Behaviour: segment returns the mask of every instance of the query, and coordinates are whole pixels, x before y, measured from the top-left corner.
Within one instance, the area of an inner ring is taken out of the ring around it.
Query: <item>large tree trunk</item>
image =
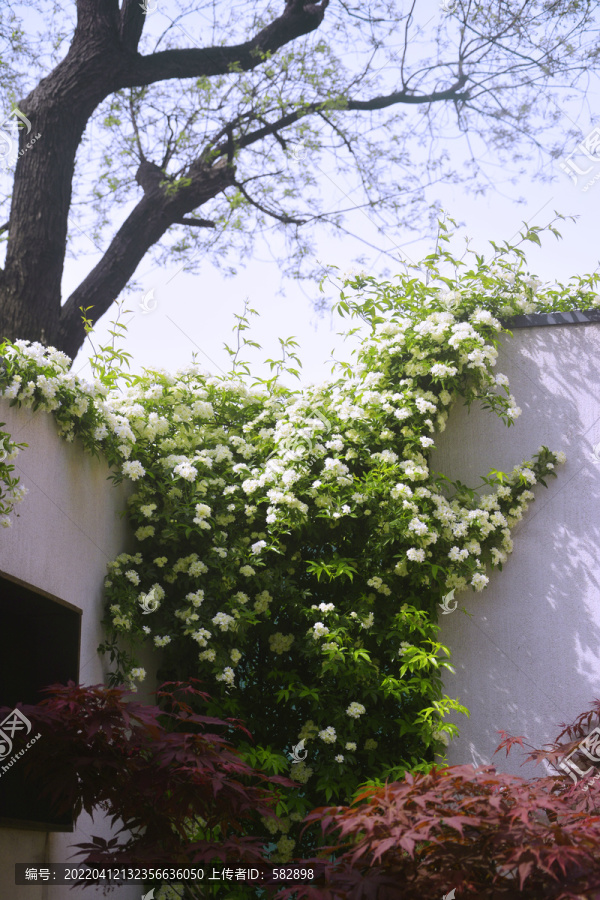
[[[73,118],[63,126],[60,115],[38,115],[28,110],[33,125],[32,134],[41,134],[40,140],[18,160],[10,217],[9,232],[10,237],[5,268],[0,281],[0,302],[2,306],[1,334],[10,339],[22,338],[55,344],[58,336],[62,276],[64,263],[74,161],[81,134]]]
[[[76,37],[68,55],[49,77],[43,80],[18,107],[31,122],[31,133],[19,132],[19,149],[25,152],[17,159],[9,223],[9,238],[4,269],[0,276],[0,336],[12,339],[23,338],[60,346],[61,286],[66,248],[69,212],[76,154],[89,117],[107,93],[107,73],[115,71],[120,56],[106,46],[85,46]],[[39,134],[39,138],[31,148],[24,149],[30,138]]]
[[[184,185],[175,192],[165,190],[166,175],[157,167],[143,159],[136,177],[145,194],[109,245],[104,257],[62,306],[61,291],[76,154],[87,123],[97,106],[108,96],[123,88],[147,85],[172,78],[206,77],[229,74],[235,69],[248,71],[262,64],[267,54],[320,26],[328,1],[305,4],[307,0],[285,0],[283,13],[246,42],[239,45],[164,51],[143,57],[137,50],[145,18],[140,0],[91,0],[77,0],[77,24],[68,55],[18,106],[31,123],[31,132],[19,131],[19,151],[23,151],[16,164],[5,267],[0,273],[0,339],[41,341],[74,356],[85,339],[80,306],[93,307],[87,314],[94,323],[107,311],[131,278],[143,256],[171,225],[185,221],[184,217],[236,181],[230,150],[215,155],[211,165],[198,160],[189,167]],[[39,134],[35,144],[26,150],[26,143]],[[209,224],[195,219],[192,225]]]

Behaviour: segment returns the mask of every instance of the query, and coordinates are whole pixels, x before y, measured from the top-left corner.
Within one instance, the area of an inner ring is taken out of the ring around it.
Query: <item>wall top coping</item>
[[[549,313],[536,313],[524,315],[519,315],[505,319],[501,319],[503,326],[510,329],[540,327],[556,325],[571,325],[586,324],[600,322],[600,309],[591,309],[593,310],[579,311],[580,310]]]

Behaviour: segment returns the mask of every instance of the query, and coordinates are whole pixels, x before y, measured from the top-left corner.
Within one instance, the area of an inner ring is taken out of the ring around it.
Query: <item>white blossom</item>
[[[423,562],[425,559],[425,550],[418,548],[409,548],[406,553],[407,557],[410,561],[419,562]]]
[[[235,680],[235,675],[234,670],[230,667],[225,667],[222,673],[216,676],[217,681],[223,681],[229,685],[233,685]]]
[[[144,476],[146,473],[144,468],[139,461],[126,461],[122,467],[123,474],[127,475],[133,482]]]
[[[318,622],[313,626],[313,639],[317,640],[318,638],[323,636],[329,633],[329,629],[324,623]]]
[[[144,680],[146,676],[146,672],[144,668],[133,668],[130,673],[130,678],[140,681]]]
[[[231,626],[235,624],[235,619],[231,616],[222,612],[218,612],[211,620],[213,624],[218,626],[221,631],[227,631],[231,629]]]
[[[471,583],[475,590],[480,591],[489,583],[489,578],[481,573],[475,573],[471,579]]]

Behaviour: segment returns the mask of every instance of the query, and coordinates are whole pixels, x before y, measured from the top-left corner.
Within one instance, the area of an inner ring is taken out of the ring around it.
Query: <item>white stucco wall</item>
[[[127,489],[124,485],[116,487],[107,479],[108,469],[105,463],[84,452],[77,442],[70,444],[58,436],[54,418],[45,412],[11,409],[6,401],[0,401],[0,419],[14,440],[29,443],[16,460],[16,472],[30,492],[17,509],[19,516],[14,518],[12,528],[0,530],[0,573],[15,577],[31,586],[48,592],[82,610],[80,680],[83,685],[105,682],[107,662],[96,650],[103,637],[100,626],[102,615],[102,591],[107,563],[127,547],[126,523],[118,514],[124,509]],[[0,897],[6,900],[88,900],[105,895],[102,888],[77,888],[35,885],[14,886],[14,862],[27,862],[39,865],[56,862],[73,863],[71,845],[90,839],[91,834],[109,835],[108,823],[99,815],[91,822],[87,816],[80,816],[74,833],[52,833],[0,828]],[[117,900],[138,900],[142,892],[139,886],[124,886],[110,894]]]
[[[570,325],[515,329],[513,338],[504,337],[496,371],[506,373],[522,415],[509,429],[493,414],[473,405],[470,414],[465,407],[453,409],[446,431],[438,438],[433,467],[472,486],[493,467],[506,471],[530,456],[541,445],[567,453],[567,464],[557,467],[558,478],[534,487],[536,499],[513,533],[514,549],[502,571],[493,570],[487,589],[481,593],[460,593],[456,598],[474,618],[459,611],[440,616],[440,640],[451,648],[456,675],[445,674],[445,692],[465,703],[472,716],[453,716],[462,732],[449,747],[449,764],[494,764],[499,770],[530,778],[554,772],[548,767],[520,766],[525,756],[517,750],[492,756],[500,740],[498,729],[526,737],[537,748],[553,740],[562,728],[600,696],[600,463],[594,456],[593,447],[600,442],[600,392],[597,385],[600,362],[600,324]]]

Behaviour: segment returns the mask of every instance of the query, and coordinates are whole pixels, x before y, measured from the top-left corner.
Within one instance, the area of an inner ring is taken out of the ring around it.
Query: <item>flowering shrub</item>
[[[407,770],[427,772],[457,728],[443,721],[449,710],[467,711],[442,691],[441,676],[450,652],[437,639],[437,603],[447,591],[484,590],[490,566],[501,568],[512,548],[511,531],[535,496],[531,488],[565,458],[544,447],[510,473],[491,472],[478,492],[430,470],[430,454],[454,402],[479,400],[509,425],[520,413],[504,375],[493,375],[502,316],[537,310],[598,306],[597,275],[541,292],[539,282],[527,276],[521,250],[509,247],[490,264],[477,256],[471,269],[442,249],[424,262],[422,271],[384,284],[364,275],[346,279],[337,311],[368,327],[353,363],[339,363],[338,377],[328,384],[291,392],[275,378],[250,385],[236,353],[231,377],[207,376],[196,364],[171,375],[159,370],[128,378],[123,393],[106,367],[91,386],[67,372],[68,360],[52,350],[22,342],[4,345],[3,395],[13,403],[52,410],[66,439],[79,434],[88,448],[105,453],[119,477],[136,484],[129,508],[137,546],[111,563],[106,583],[108,639],[103,646],[116,664],[114,679],[142,680],[135,649],[145,643],[161,651],[163,678],[181,679],[197,674],[210,684],[214,714],[242,717],[258,743],[254,746],[239,734],[233,739],[248,763],[270,773],[287,771],[298,786],[282,799],[274,860],[283,861],[312,849],[308,836],[298,845],[299,822],[310,808],[333,799],[348,800],[362,783],[401,778]],[[302,739],[307,759],[290,764],[285,752]],[[453,263],[453,278],[440,272]],[[533,228],[526,237],[540,242]]]
[[[413,776],[408,773],[403,782],[363,790],[352,807],[318,808],[306,818],[310,826],[319,823],[332,844],[322,848],[318,883],[282,891],[281,900],[355,900],[372,897],[382,900],[420,900],[424,897],[441,897],[455,889],[457,898],[522,898],[526,900],[576,900],[600,896],[600,789],[594,779],[585,779],[586,784],[574,785],[567,776],[550,776],[529,780],[496,772],[493,766],[453,766]],[[550,749],[533,749],[526,761],[557,760],[573,749],[574,741],[560,742],[564,736],[582,738],[600,715],[600,700],[561,733]],[[511,738],[502,731],[503,740],[495,752],[523,744],[523,737]]]

